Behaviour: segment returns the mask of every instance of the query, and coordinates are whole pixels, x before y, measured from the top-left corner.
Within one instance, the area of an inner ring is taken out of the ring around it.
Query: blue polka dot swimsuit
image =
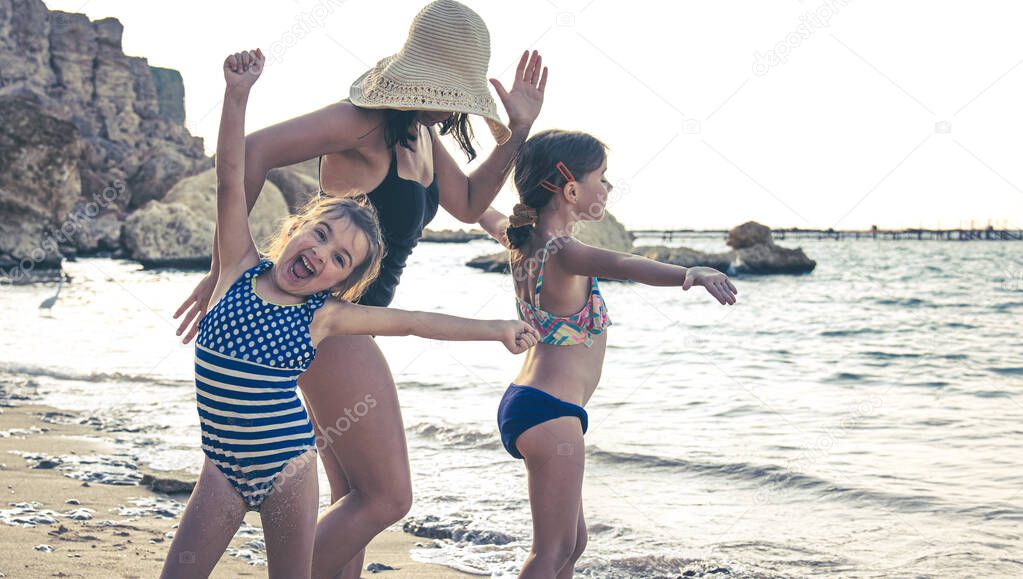
[[[309,329],[315,311],[322,306],[329,294],[323,292],[311,296],[303,304],[281,305],[265,301],[255,293],[256,277],[274,266],[270,260],[262,260],[239,277],[200,323],[195,350],[196,398],[201,427],[203,452],[240,493],[251,510],[257,510],[272,490],[275,478],[294,459],[315,448],[315,436],[309,416],[297,394],[297,379],[310,365],[315,355]]]

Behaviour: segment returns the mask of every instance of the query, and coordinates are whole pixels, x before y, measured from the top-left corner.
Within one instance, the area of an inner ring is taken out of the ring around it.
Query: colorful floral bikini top
[[[592,345],[592,336],[601,334],[612,323],[608,315],[606,305],[599,290],[597,277],[591,278],[591,283],[589,299],[580,311],[570,316],[558,316],[539,308],[544,274],[544,268],[550,245],[556,238],[548,241],[544,248],[533,296],[533,304],[520,298],[516,298],[519,318],[532,326],[540,334],[542,343],[558,346]]]

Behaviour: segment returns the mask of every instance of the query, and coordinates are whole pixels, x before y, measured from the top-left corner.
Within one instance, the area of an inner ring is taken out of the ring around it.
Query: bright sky
[[[857,228],[894,227],[1023,226],[1023,37],[1019,33],[1023,5],[1008,0],[970,3],[791,0],[715,2],[572,0],[468,1],[489,26],[492,40],[491,74],[510,86],[514,64],[524,48],[538,48],[551,69],[545,106],[533,130],[558,127],[590,131],[612,146],[608,174],[619,190],[609,208],[630,228],[725,228],[752,219],[774,226]],[[45,0],[50,8],[84,13],[93,19],[115,16],[125,25],[124,50],[131,55],[148,57],[150,64],[180,70],[185,80],[187,126],[214,150],[222,86],[221,61],[229,52],[261,46],[273,61],[255,88],[247,114],[250,131],[346,98],[350,83],[376,61],[400,49],[412,18],[425,1],[315,0],[181,0],[175,3],[120,0]],[[476,124],[483,152],[493,147],[483,123]],[[509,209],[516,197],[509,185],[496,205]],[[432,226],[455,226],[458,222],[442,213]]]

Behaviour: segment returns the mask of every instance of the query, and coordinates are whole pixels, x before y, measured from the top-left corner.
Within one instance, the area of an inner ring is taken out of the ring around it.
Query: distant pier
[[[991,226],[981,229],[902,229],[892,230],[875,228],[864,230],[806,229],[797,228],[785,229],[771,229],[774,240],[797,239],[822,239],[845,240],[849,239],[890,240],[912,240],[965,241],[979,240],[994,241],[1023,241],[1023,229],[998,229]],[[630,230],[637,238],[657,238],[668,243],[678,237],[697,235],[719,235],[726,238],[729,230],[710,230],[679,229],[675,230]]]

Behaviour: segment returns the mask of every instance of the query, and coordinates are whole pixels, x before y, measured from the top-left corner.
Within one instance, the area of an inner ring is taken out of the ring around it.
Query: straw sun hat
[[[468,113],[483,116],[499,145],[510,138],[510,129],[501,120],[487,84],[487,70],[490,54],[490,41],[488,29],[480,16],[466,6],[453,0],[438,0],[426,6],[413,19],[405,45],[398,53],[383,59],[354,82],[350,90],[350,101],[359,107]]]

